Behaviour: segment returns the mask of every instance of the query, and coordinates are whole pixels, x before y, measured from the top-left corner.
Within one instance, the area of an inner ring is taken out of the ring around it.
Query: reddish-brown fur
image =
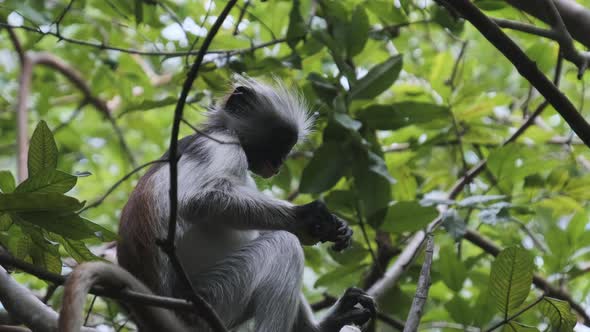
[[[153,292],[160,293],[157,270],[162,266],[159,266],[156,241],[160,235],[155,233],[158,228],[158,217],[153,209],[153,205],[155,201],[152,196],[154,191],[151,187],[151,178],[162,165],[156,165],[151,168],[139,181],[122,212],[119,230],[119,239],[117,252],[119,264],[145,283]]]

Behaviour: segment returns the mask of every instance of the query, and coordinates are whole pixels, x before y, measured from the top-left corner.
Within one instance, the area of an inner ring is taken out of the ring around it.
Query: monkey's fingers
[[[348,325],[353,324],[359,326],[361,326],[368,322],[372,317],[372,313],[368,309],[362,308],[355,308],[350,310],[342,315],[342,319],[343,325]]]
[[[358,302],[363,308],[367,309],[371,312],[372,316],[372,317],[376,317],[377,311],[375,300],[370,296],[363,292],[363,294],[359,296],[358,301]]]
[[[330,248],[333,250],[338,252],[350,247],[352,240],[351,238],[347,238],[347,239],[341,241],[335,242],[335,244]]]

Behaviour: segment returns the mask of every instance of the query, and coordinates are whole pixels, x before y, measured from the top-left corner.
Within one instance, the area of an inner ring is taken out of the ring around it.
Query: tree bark
[[[573,0],[553,0],[568,30],[573,38],[587,47],[590,48],[590,10],[579,4]],[[545,6],[540,6],[539,1],[523,0],[505,0],[511,5],[539,19],[548,24],[552,25],[552,20],[551,13],[547,11]]]

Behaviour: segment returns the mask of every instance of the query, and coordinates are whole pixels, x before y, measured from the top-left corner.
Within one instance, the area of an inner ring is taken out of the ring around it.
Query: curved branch
[[[28,327],[35,331],[44,332],[57,332],[58,314],[32,294],[30,290],[24,287],[14,280],[4,268],[0,266],[0,297],[2,304],[11,315]],[[95,329],[86,328],[82,331],[89,332],[96,332]]]
[[[63,307],[60,313],[58,327],[59,331],[68,332],[76,332],[80,331],[83,321],[82,309],[86,301],[86,297],[92,287],[97,284],[101,284],[110,288],[117,289],[126,289],[145,294],[153,294],[147,287],[128,272],[117,265],[100,262],[88,262],[78,266],[68,277],[64,287]],[[188,330],[171,311],[160,308],[148,306],[136,306],[132,310],[138,321],[141,326],[149,326],[150,330],[157,331],[177,331],[182,332]]]
[[[91,289],[90,293],[101,296],[103,296],[133,304],[151,306],[155,306],[179,311],[190,312],[194,312],[194,306],[185,300],[154,295],[145,294],[126,289],[118,290],[114,290],[106,288],[100,286],[96,286]],[[36,266],[14,258],[4,253],[0,253],[0,265],[16,268],[43,280],[59,285],[63,285],[67,277],[49,272]]]

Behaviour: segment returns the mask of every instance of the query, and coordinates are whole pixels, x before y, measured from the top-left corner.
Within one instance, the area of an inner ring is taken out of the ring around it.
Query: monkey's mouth
[[[275,167],[270,161],[264,161],[258,173],[261,176],[265,178],[269,178],[275,175],[279,172],[279,167]]]

